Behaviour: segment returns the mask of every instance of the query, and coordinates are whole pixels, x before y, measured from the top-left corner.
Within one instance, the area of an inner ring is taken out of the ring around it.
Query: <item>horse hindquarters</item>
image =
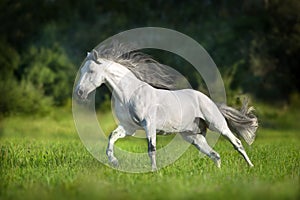
[[[199,106],[201,111],[203,115],[203,117],[207,124],[209,129],[213,131],[215,131],[219,133],[229,140],[234,147],[244,158],[248,164],[248,165],[252,167],[253,165],[244,149],[244,148],[240,140],[232,133],[227,124],[226,120],[223,115],[218,108],[215,103],[206,96],[204,94],[200,93],[199,98]]]

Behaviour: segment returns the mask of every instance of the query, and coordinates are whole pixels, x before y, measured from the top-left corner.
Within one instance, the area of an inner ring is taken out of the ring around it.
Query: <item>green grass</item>
[[[222,160],[222,169],[216,168],[211,160],[205,157],[201,159],[196,149],[191,147],[185,152],[181,158],[174,163],[154,173],[134,174],[119,172],[100,163],[90,155],[81,142],[76,132],[70,111],[61,110],[46,117],[33,117],[15,116],[2,119],[0,123],[0,199],[148,199],[255,199],[299,199],[300,152],[299,122],[299,115],[296,111],[291,114],[281,113],[277,114],[272,121],[268,121],[267,128],[259,128],[257,140],[251,147],[245,145],[247,151],[255,166],[254,168],[248,168],[246,163],[227,141],[220,139],[213,149],[220,153]],[[121,147],[131,149],[139,148],[146,150],[146,142],[136,142],[132,139],[123,139],[116,144]],[[105,132],[111,131],[115,126],[110,115],[99,115],[99,120]],[[170,138],[159,137],[157,142],[164,145]],[[271,112],[271,109],[261,107],[262,111]],[[276,119],[285,125],[276,125]],[[282,121],[285,117],[294,121]]]

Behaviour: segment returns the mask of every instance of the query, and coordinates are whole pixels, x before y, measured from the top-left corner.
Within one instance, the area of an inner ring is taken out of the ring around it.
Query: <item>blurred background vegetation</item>
[[[148,26],[155,26],[173,29],[181,32],[193,38],[203,45],[218,66],[224,79],[229,99],[242,94],[247,94],[258,101],[272,104],[287,105],[299,98],[300,80],[298,76],[300,45],[300,0],[203,0],[199,1],[189,0],[182,1],[176,0],[159,0],[147,1],[133,0],[129,1],[121,0],[100,1],[90,0],[1,0],[0,5],[0,102],[0,112],[3,116],[18,113],[47,113],[54,106],[66,106],[70,105],[73,84],[77,71],[87,52],[108,37],[120,32],[133,28]],[[178,71],[187,75],[195,89],[201,89],[201,80],[195,78],[193,74],[189,73],[189,68],[182,68]],[[160,58],[161,62],[174,66],[178,66],[178,59]],[[105,88],[99,97],[99,101],[103,101],[108,98]]]

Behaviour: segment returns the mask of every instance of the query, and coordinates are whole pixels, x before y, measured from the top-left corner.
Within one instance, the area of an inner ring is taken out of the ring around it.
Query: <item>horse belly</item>
[[[198,126],[196,122],[196,118],[200,116],[201,114],[196,101],[188,95],[182,94],[177,94],[173,92],[168,95],[163,96],[164,98],[160,102],[162,103],[157,106],[157,129],[166,132],[184,132],[189,131],[194,132],[198,132],[199,130]]]

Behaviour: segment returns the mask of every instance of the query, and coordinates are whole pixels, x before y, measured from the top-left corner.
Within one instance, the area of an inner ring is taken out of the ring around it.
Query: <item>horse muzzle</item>
[[[75,94],[78,99],[83,100],[87,99],[88,95],[88,94],[85,90],[80,87],[79,87],[75,90]]]

